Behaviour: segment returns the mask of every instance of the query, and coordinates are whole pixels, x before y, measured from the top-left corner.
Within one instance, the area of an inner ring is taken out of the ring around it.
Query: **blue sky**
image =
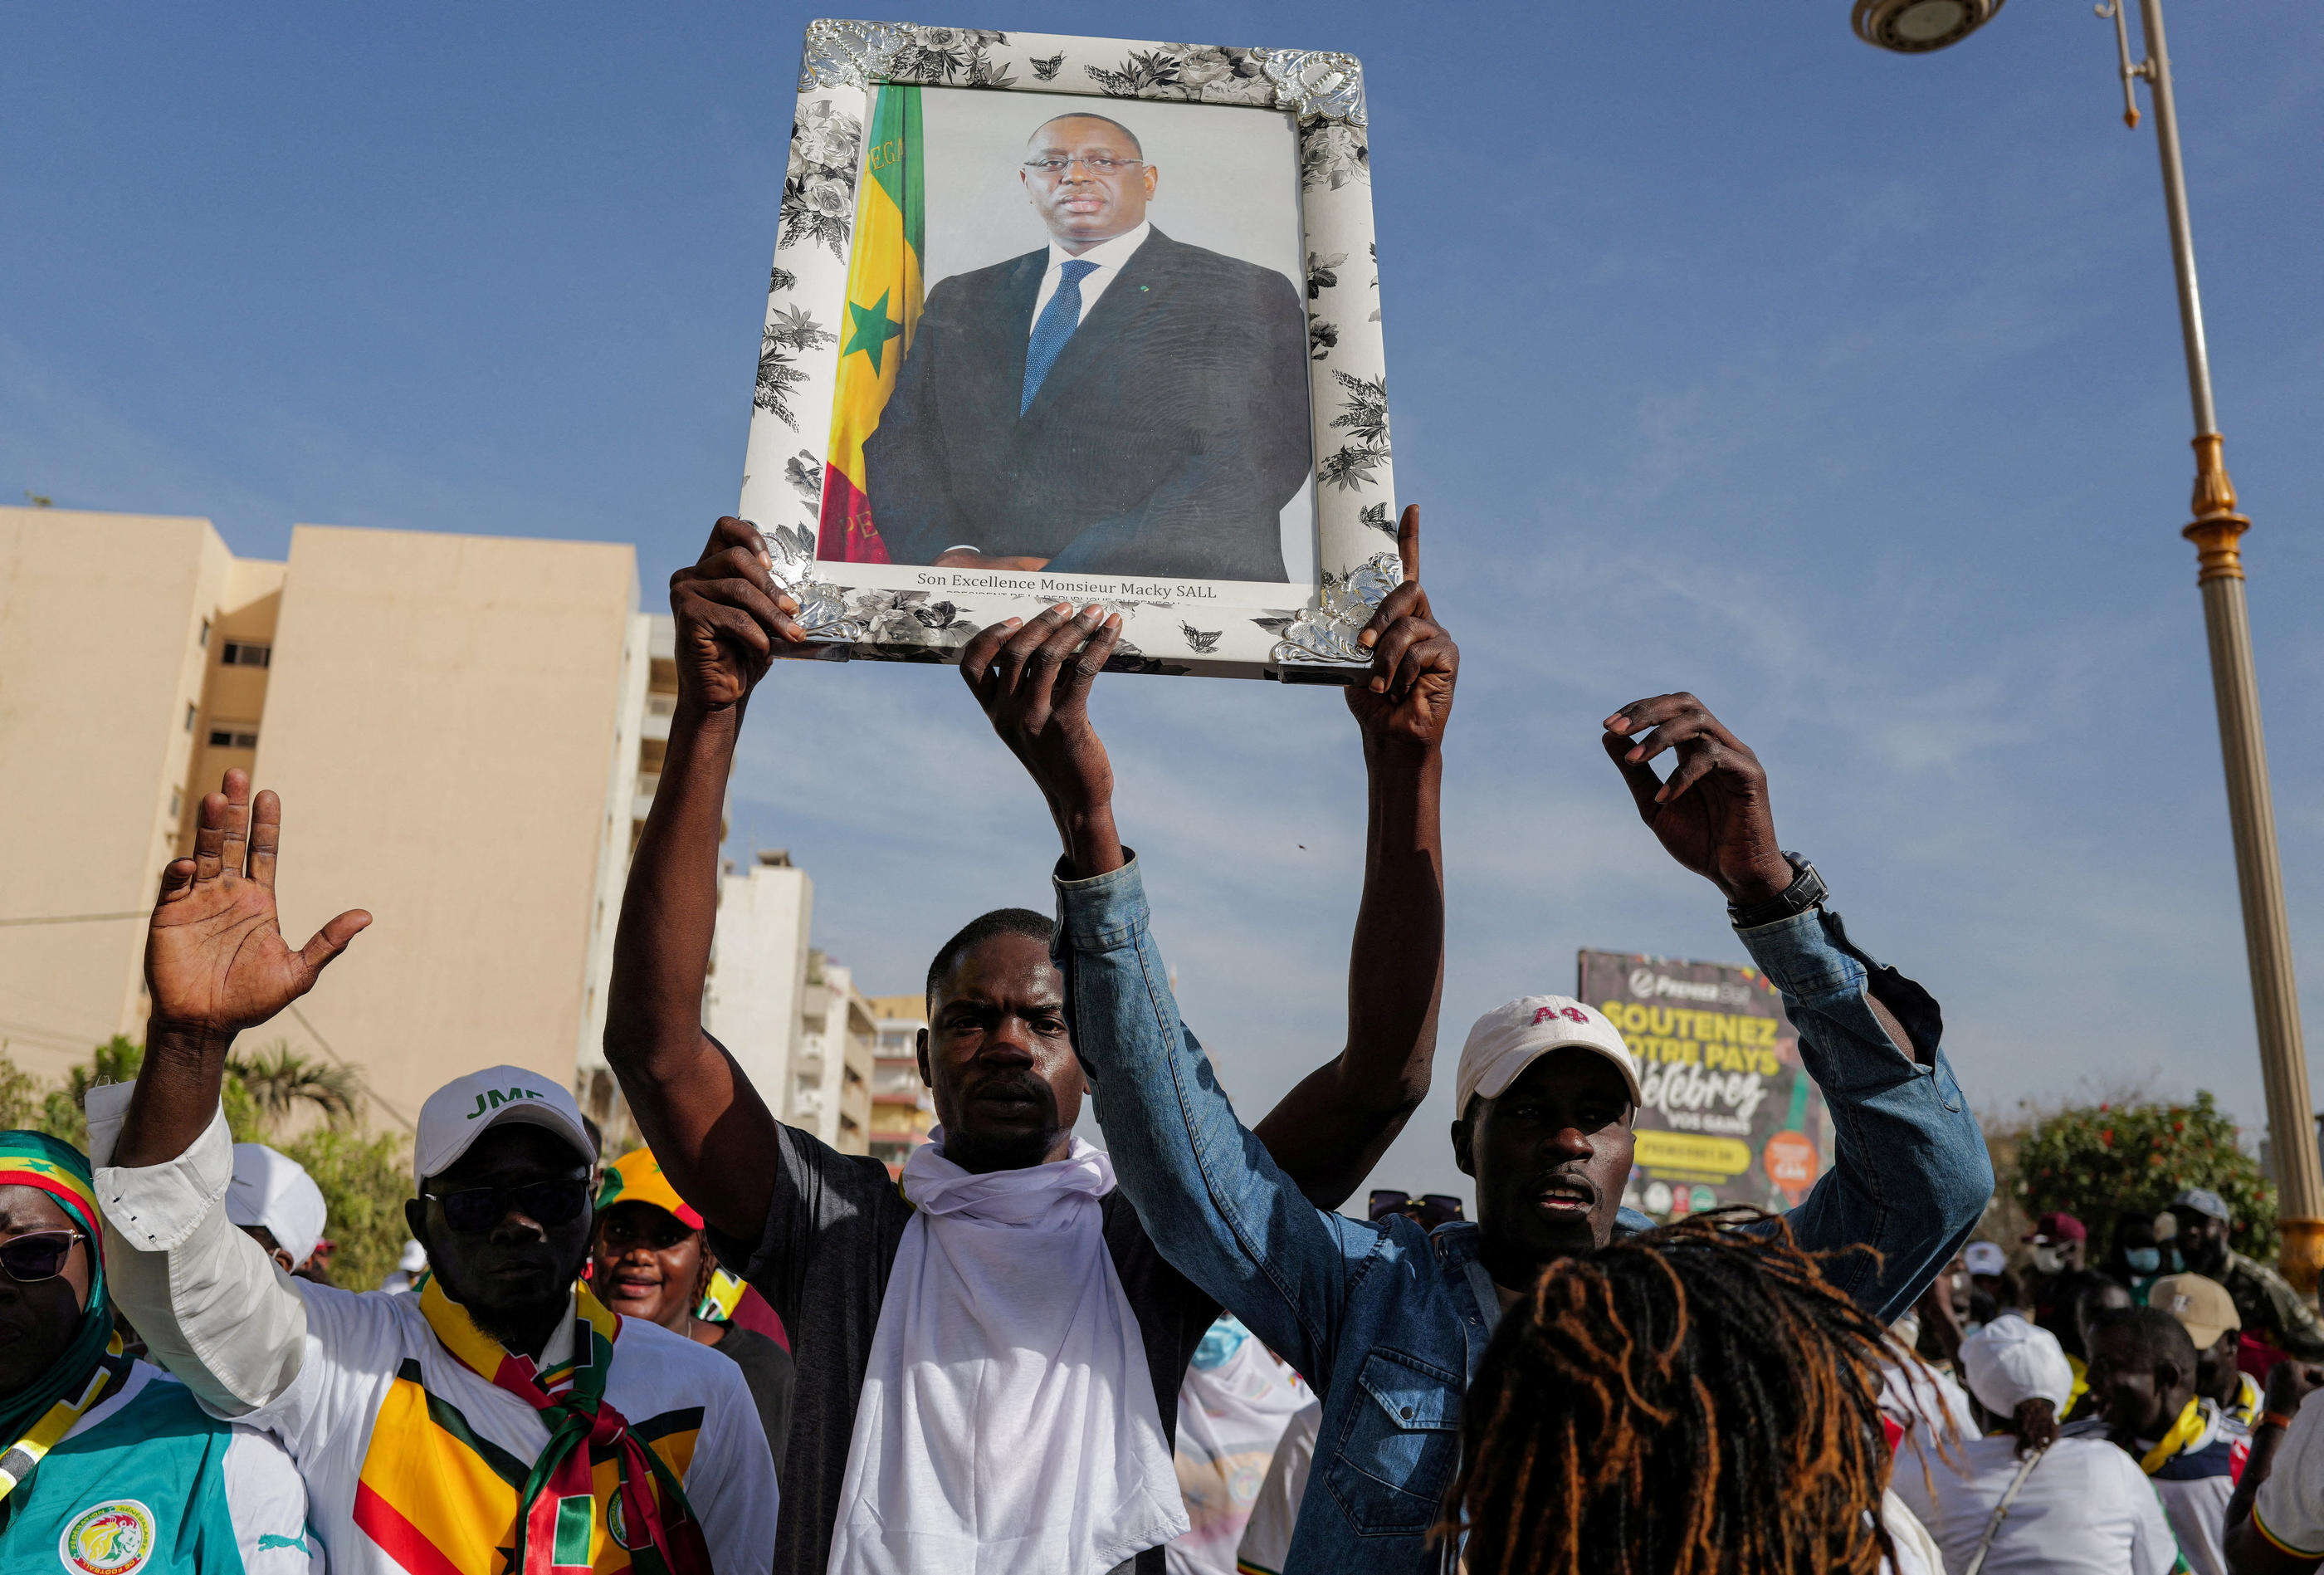
[[[1449,766],[1451,949],[1439,1090],[1376,1180],[1448,1185],[1451,1055],[1471,1016],[1512,994],[1571,987],[1579,946],[1741,960],[1711,889],[1663,860],[1596,746],[1596,720],[1637,696],[1694,689],[1767,761],[1784,839],[1818,860],[1857,936],[1939,994],[1959,1073],[1978,1105],[2205,1086],[2255,1126],[2260,1087],[2186,505],[2189,424],[2152,137],[2120,126],[2108,29],[2080,4],[2019,4],[1962,47],[1923,60],[1883,55],[1850,36],[1844,0],[1716,10],[1722,32],[1657,5],[1007,5],[914,19],[1051,32],[1350,50],[1366,60],[1398,489],[1427,511],[1425,579],[1467,656]],[[0,498],[211,516],[238,553],[279,556],[294,521],[635,542],[647,602],[735,497],[803,23],[797,6],[484,8],[9,7],[0,35]],[[2324,225],[2324,13],[2284,1],[2178,9],[2172,44],[2227,452],[2249,514],[2253,617],[2310,1042],[2324,1045],[2323,442],[2324,307],[2315,254]],[[1110,678],[1098,703],[1187,1012],[1251,1117],[1339,1043],[1362,810],[1356,735],[1333,695],[1268,685]],[[817,879],[816,939],[873,989],[913,987],[935,943],[983,906],[1046,903],[1047,821],[947,670],[869,665],[784,668],[757,701],[735,798],[737,847],[787,845]]]

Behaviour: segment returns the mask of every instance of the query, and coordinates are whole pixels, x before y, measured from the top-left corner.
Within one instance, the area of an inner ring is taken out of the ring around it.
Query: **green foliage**
[[[228,1060],[220,1100],[234,1142],[268,1142],[307,1169],[325,1198],[328,1212],[326,1236],[337,1245],[330,1269],[336,1282],[358,1290],[373,1288],[393,1267],[408,1232],[401,1205],[412,1195],[407,1140],[399,1135],[373,1135],[357,1126],[361,1100],[354,1074],[346,1068],[311,1061],[279,1042],[246,1056]],[[143,1060],[143,1046],[118,1035],[69,1070],[60,1085],[48,1087],[0,1053],[0,1129],[37,1129],[87,1151],[86,1096],[93,1087],[134,1079]],[[318,1111],[326,1124],[287,1142],[276,1134],[302,1106]]]
[[[280,1145],[281,1152],[306,1168],[323,1194],[328,1209],[327,1236],[337,1247],[329,1261],[333,1282],[352,1290],[371,1290],[393,1268],[409,1233],[401,1205],[414,1195],[407,1140],[393,1133],[373,1135],[345,1126],[321,1127]]]
[[[38,1079],[16,1066],[5,1053],[0,1053],[0,1131],[38,1128],[43,1107],[43,1094]]]
[[[2237,1144],[2237,1129],[2216,1106],[2211,1093],[2201,1090],[2191,1105],[2128,1104],[2070,1107],[2040,1120],[2018,1142],[2015,1156],[2015,1191],[2028,1216],[2058,1209],[2071,1213],[2090,1230],[2090,1261],[2104,1257],[2120,1218],[2158,1213],[2184,1187],[2204,1187],[2218,1192],[2235,1213],[2232,1246],[2253,1258],[2273,1262],[2278,1247],[2276,1190]]]
[[[354,1071],[345,1066],[312,1061],[279,1040],[247,1055],[229,1056],[227,1071],[249,1094],[254,1117],[264,1131],[274,1132],[301,1106],[311,1107],[333,1126],[353,1120],[360,1111],[361,1089]]]

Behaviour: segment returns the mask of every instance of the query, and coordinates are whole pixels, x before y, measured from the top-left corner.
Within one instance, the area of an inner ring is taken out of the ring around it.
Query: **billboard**
[[[1756,968],[1586,950],[1579,952],[1579,998],[1598,1008],[1621,1031],[1639,1065],[1643,1098],[1635,1122],[1636,1153],[1623,1202],[1663,1221],[1722,1205],[1742,1203],[1778,1211],[1795,1206],[1832,1162],[1832,1132],[1828,1108],[1800,1061],[1797,1037],[1774,987]]]

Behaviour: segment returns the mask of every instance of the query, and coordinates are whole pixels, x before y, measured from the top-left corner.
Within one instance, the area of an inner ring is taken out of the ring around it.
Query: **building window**
[[[222,664],[264,668],[271,667],[271,645],[229,641],[222,643],[221,658]]]
[[[229,728],[215,728],[208,733],[208,743],[211,747],[244,749],[254,749],[258,742],[255,731]]]
[[[183,726],[184,730],[189,733],[193,731],[197,717],[197,707],[189,701],[186,707]]]
[[[207,650],[211,629],[210,621],[206,618],[201,621],[197,645]]]

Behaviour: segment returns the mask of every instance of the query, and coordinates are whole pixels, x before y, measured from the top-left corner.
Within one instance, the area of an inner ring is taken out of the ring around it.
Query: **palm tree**
[[[261,1126],[272,1133],[300,1106],[311,1107],[334,1126],[353,1121],[360,1109],[362,1092],[359,1080],[350,1067],[313,1061],[290,1048],[285,1041],[277,1041],[245,1056],[229,1057],[226,1069],[249,1092]]]

